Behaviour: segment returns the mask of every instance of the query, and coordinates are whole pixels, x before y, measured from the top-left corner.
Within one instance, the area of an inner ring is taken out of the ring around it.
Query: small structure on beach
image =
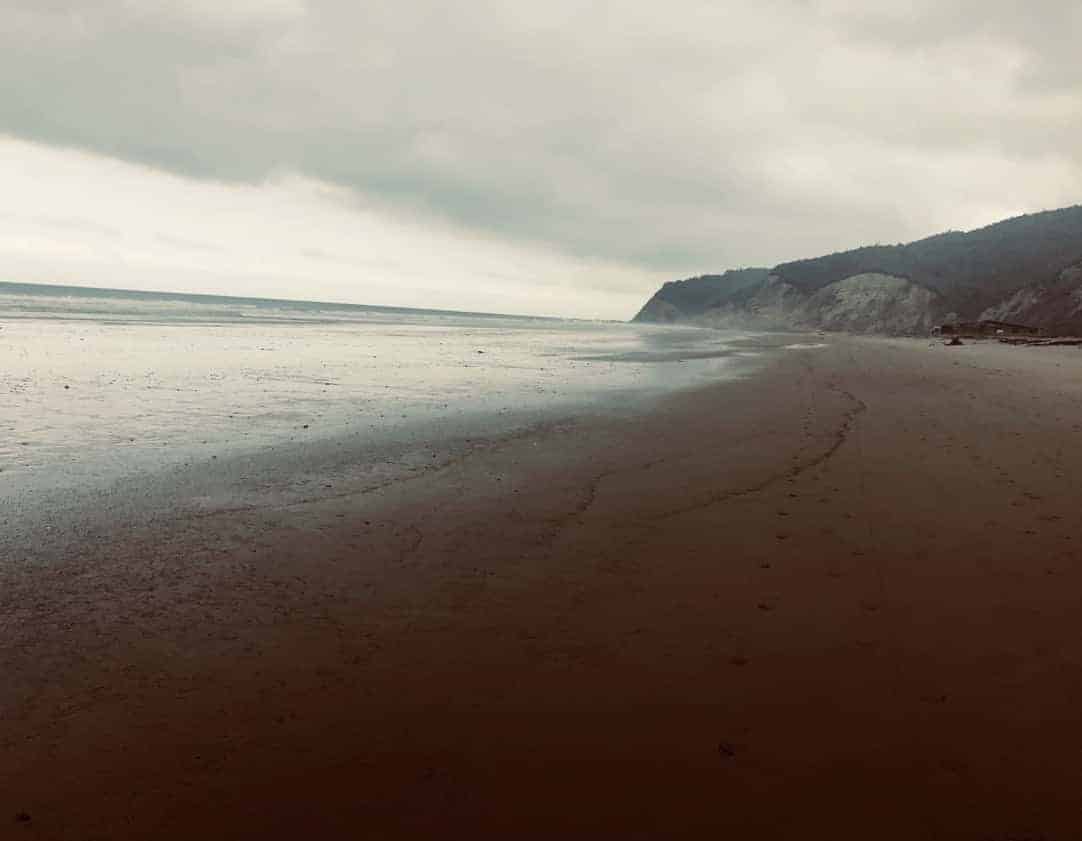
[[[995,320],[980,320],[971,322],[955,322],[942,325],[936,330],[940,335],[975,338],[988,337],[992,338],[1006,336],[1022,336],[1033,337],[1042,335],[1042,329],[1038,327]]]

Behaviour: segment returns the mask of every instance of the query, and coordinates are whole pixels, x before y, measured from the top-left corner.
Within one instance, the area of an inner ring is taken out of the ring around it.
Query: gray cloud
[[[245,0],[174,3],[127,0],[0,1],[0,132],[42,143],[76,147],[195,177],[247,183],[291,171],[342,185],[393,212],[435,217],[505,238],[544,244],[567,254],[614,259],[672,274],[783,260],[870,241],[894,241],[1021,211],[1072,203],[1082,194],[1082,72],[1073,40],[1082,29],[1079,9],[1069,0],[1021,6],[1005,0],[868,4],[857,0],[759,0],[596,3],[573,0],[379,3],[342,0]]]

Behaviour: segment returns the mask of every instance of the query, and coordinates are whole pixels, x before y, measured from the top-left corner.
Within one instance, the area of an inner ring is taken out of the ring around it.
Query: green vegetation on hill
[[[767,280],[771,270],[763,268],[744,268],[727,271],[720,275],[704,275],[688,279],[667,282],[636,317],[636,321],[648,321],[671,320],[660,316],[659,307],[650,307],[655,304],[664,304],[675,309],[679,314],[690,314],[699,313],[728,302],[732,297],[745,290],[754,290]]]
[[[904,245],[868,247],[779,265],[772,272],[802,292],[813,292],[831,283],[854,275],[875,272],[906,278],[941,295],[949,308],[967,317],[974,317],[1009,294],[1029,284],[1054,282],[1063,269],[1082,260],[1082,205],[1064,209],[1021,216],[970,232],[949,232]]]

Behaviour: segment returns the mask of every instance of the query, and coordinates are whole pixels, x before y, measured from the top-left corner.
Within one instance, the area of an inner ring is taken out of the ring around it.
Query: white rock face
[[[824,329],[850,332],[899,334],[926,333],[937,321],[937,295],[903,278],[878,273],[866,273],[839,280],[809,295],[774,276],[751,298],[741,306],[730,306],[709,310],[694,320],[710,326],[758,326],[764,328]]]
[[[1019,290],[998,304],[984,310],[978,317],[982,320],[991,320],[1024,322],[1027,314],[1039,306],[1046,294],[1046,290],[1042,287],[1027,287]]]
[[[824,329],[856,332],[899,333],[927,332],[934,324],[935,303],[936,297],[934,293],[903,278],[882,274],[869,273],[852,276],[828,285],[814,293],[803,306],[807,320]]]
[[[980,318],[1028,323],[1077,330],[1077,324],[1082,318],[1082,263],[1063,270],[1054,283],[1032,285],[1020,289],[998,304],[986,309],[981,313]]]
[[[1064,319],[1078,319],[1082,314],[1082,264],[1078,264],[1063,271],[1059,277],[1061,284],[1068,287],[1075,287],[1069,295],[1069,310],[1064,314]]]

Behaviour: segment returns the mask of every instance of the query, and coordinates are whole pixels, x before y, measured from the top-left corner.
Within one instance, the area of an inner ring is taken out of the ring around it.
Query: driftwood
[[[1046,338],[1034,337],[1000,337],[999,342],[1012,345],[1041,346],[1082,346],[1082,338],[1072,337]]]

